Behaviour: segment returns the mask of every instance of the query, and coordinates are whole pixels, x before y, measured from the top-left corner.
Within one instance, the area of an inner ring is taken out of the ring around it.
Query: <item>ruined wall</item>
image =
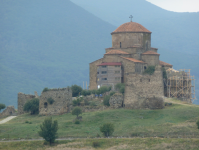
[[[19,92],[18,95],[18,115],[26,113],[23,111],[23,107],[27,101],[31,100],[31,99],[35,98],[35,95],[29,95],[22,93]]]
[[[41,96],[40,97],[39,110],[39,114],[42,115],[47,115],[62,114],[70,111],[70,107],[72,100],[72,90],[69,88],[64,88],[60,89],[51,89],[45,92],[42,92]],[[51,105],[48,101],[49,98],[52,98],[54,101],[53,105],[52,103]]]
[[[154,66],[159,65],[159,55],[155,55],[149,54],[151,55],[147,54],[142,54],[142,60],[148,64],[148,66]]]
[[[114,93],[116,94],[112,95],[109,101],[110,107],[113,108],[119,108],[123,107],[123,101],[124,99],[123,94],[119,93]]]
[[[153,75],[148,75],[134,74],[130,74],[126,76],[126,79],[125,86],[126,84],[125,91],[124,106],[127,108],[145,108],[144,104],[147,100],[147,99],[155,97],[163,97],[164,95],[164,89],[162,73],[161,66],[156,66],[156,69]]]
[[[13,116],[17,115],[16,112],[15,108],[13,107],[15,106],[7,106],[7,108],[1,113],[0,114],[0,118],[6,117],[8,116],[12,116],[15,115]]]

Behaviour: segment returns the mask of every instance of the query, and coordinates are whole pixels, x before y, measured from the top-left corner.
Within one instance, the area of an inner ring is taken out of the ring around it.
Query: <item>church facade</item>
[[[161,61],[159,59],[160,54],[157,53],[158,49],[151,47],[151,32],[140,24],[131,21],[120,26],[114,31],[111,33],[112,37],[112,47],[106,49],[106,52],[102,58],[90,63],[90,89],[96,89],[102,86],[112,86],[114,89],[114,85],[118,83],[125,83],[124,107],[130,108],[134,108],[147,107],[147,104],[151,97],[160,97],[164,96],[164,89],[162,73],[162,67],[165,67],[165,69],[172,68],[172,65]],[[149,66],[155,66],[155,71],[153,75],[143,74],[143,73],[147,68]]]

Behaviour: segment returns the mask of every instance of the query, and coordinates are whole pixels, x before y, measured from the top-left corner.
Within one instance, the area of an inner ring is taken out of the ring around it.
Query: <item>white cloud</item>
[[[199,12],[199,0],[145,0],[152,3],[162,8],[170,11],[181,12]]]

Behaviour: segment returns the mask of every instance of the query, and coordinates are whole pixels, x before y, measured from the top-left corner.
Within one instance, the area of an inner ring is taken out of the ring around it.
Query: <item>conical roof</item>
[[[116,33],[131,32],[140,32],[149,33],[153,33],[140,24],[135,22],[128,22],[126,23],[125,23],[120,26],[114,31],[110,34],[112,34]]]

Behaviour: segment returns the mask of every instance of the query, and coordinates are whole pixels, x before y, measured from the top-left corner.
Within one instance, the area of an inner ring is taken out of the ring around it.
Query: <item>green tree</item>
[[[39,99],[38,98],[34,98],[30,100],[31,101],[26,102],[23,108],[23,110],[27,112],[31,112],[31,115],[36,114],[40,113],[39,112]]]
[[[110,106],[109,102],[110,98],[110,96],[108,95],[104,97],[103,104],[107,106]]]
[[[50,118],[46,118],[42,124],[41,126],[40,124],[40,131],[38,131],[39,136],[43,137],[46,141],[50,143],[50,145],[55,142],[55,140],[58,136],[57,137],[58,123],[56,119],[53,123],[52,118],[51,116]]]
[[[82,114],[82,112],[81,108],[77,107],[75,107],[72,111],[72,115],[76,115],[78,117],[79,114]]]
[[[155,71],[155,66],[148,66],[148,67],[144,72],[144,74],[147,74],[152,75]]]
[[[0,113],[1,111],[1,110],[5,108],[7,106],[4,104],[0,103]]]
[[[82,88],[80,86],[76,85],[72,85],[71,87],[72,91],[72,96],[75,97],[79,95],[80,92],[81,94]]]
[[[196,123],[199,130],[199,119]]]
[[[100,130],[104,135],[106,137],[108,137],[113,134],[114,130],[114,125],[111,123],[107,123],[103,124],[100,128]]]
[[[117,91],[118,90],[120,93],[124,94],[125,90],[125,84],[123,83],[118,83],[118,85],[117,83],[115,87]]]

